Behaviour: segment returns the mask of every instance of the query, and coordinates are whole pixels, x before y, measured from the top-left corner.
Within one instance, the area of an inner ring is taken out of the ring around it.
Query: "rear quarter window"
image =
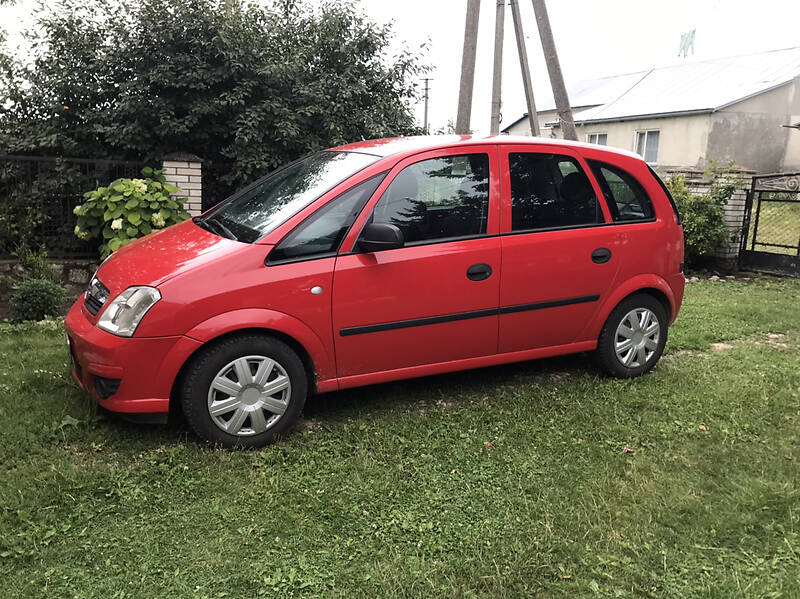
[[[589,160],[588,162],[603,192],[614,222],[648,221],[656,217],[652,202],[644,188],[634,176],[622,168],[599,161]]]

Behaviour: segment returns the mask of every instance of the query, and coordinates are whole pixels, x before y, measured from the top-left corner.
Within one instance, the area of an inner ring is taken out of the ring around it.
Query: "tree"
[[[0,108],[0,153],[29,153],[103,158],[156,159],[169,151],[188,150],[205,158],[206,186],[220,185],[214,199],[305,153],[354,140],[420,132],[411,115],[410,104],[416,97],[415,79],[424,70],[418,57],[407,53],[387,58],[392,28],[374,24],[345,0],[330,2],[317,10],[302,2],[282,0],[268,8],[242,2],[233,8],[230,0],[124,0],[112,3],[102,0],[58,0],[38,14],[32,32],[33,62],[15,62],[0,73],[0,87],[8,100]]]

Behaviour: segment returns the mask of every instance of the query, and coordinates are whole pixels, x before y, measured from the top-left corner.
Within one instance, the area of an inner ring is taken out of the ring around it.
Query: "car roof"
[[[421,151],[472,145],[501,144],[552,146],[554,150],[559,147],[568,147],[590,149],[594,151],[608,152],[641,160],[641,156],[633,152],[594,144],[557,139],[527,136],[517,136],[505,135],[489,136],[453,135],[433,135],[431,136],[417,136],[401,137],[366,140],[331,148],[332,151],[347,151],[363,153],[384,157],[400,154],[413,154]]]

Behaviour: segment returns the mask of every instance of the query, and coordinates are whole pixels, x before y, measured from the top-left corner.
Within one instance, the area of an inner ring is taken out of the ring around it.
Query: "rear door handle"
[[[473,281],[481,281],[489,278],[492,273],[492,269],[490,265],[482,263],[478,263],[471,266],[466,270],[466,277]]]
[[[607,248],[596,248],[592,253],[591,257],[593,262],[600,264],[605,263],[609,261],[611,257],[611,251]]]

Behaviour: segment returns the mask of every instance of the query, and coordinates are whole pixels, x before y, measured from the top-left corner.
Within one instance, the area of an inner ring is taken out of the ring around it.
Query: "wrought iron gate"
[[[800,172],[753,176],[752,185],[747,197],[741,241],[739,262],[740,268],[757,271],[800,276]]]

